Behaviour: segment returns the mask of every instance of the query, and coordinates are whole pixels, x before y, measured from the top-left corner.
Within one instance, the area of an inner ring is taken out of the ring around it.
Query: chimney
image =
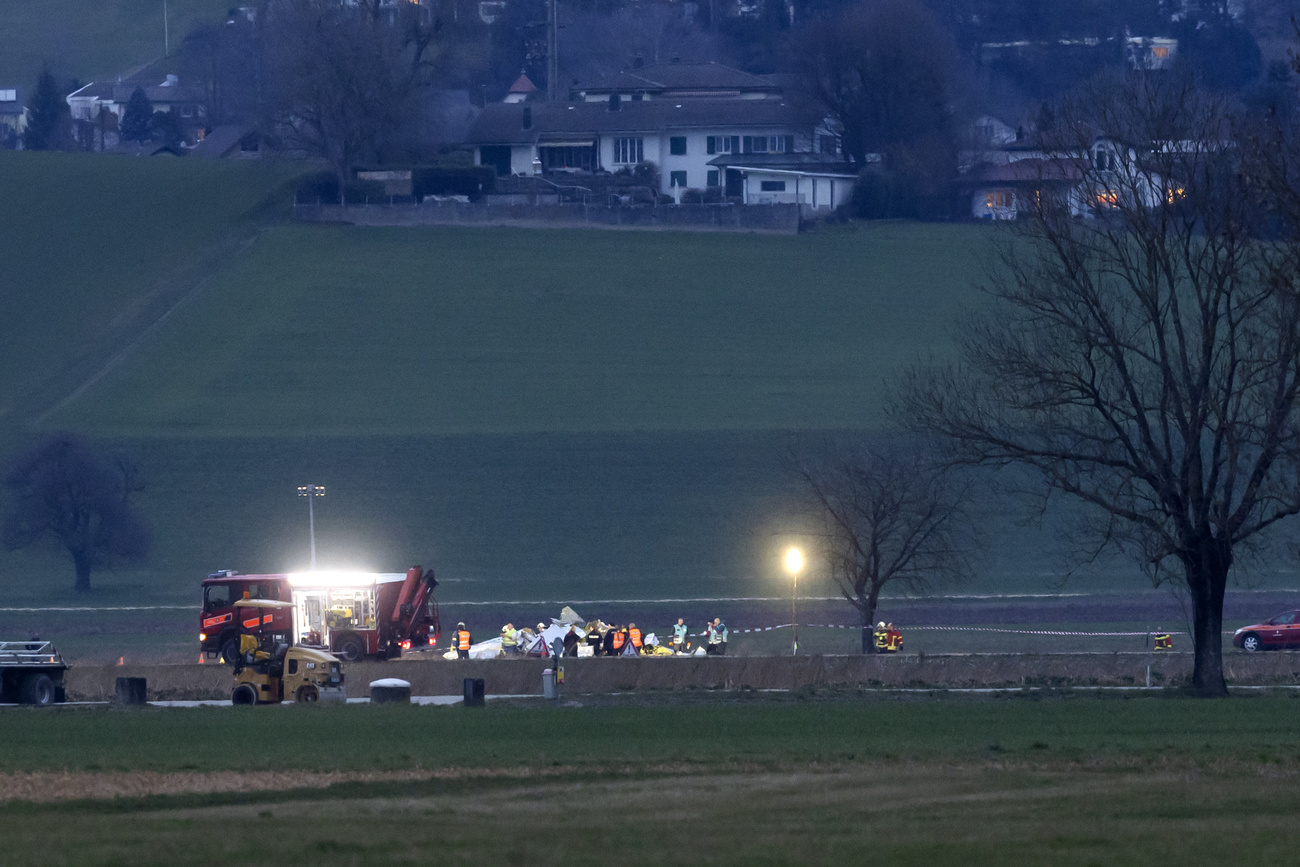
[[[532,110],[530,106],[526,106],[523,108],[522,121],[522,127],[525,129],[532,129]]]
[[[621,98],[619,93],[612,93],[609,97],[609,101],[608,105],[609,111],[616,112],[621,110]]]

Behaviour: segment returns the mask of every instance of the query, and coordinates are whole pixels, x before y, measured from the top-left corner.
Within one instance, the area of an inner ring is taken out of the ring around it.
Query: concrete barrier
[[[1081,653],[1073,654],[994,654],[863,656],[632,658],[565,659],[565,692],[569,695],[645,690],[794,689],[809,687],[885,687],[948,688],[1043,686],[1145,685],[1148,656],[1144,653]],[[391,676],[410,681],[412,695],[462,695],[466,679],[483,679],[487,694],[540,695],[542,671],[550,665],[549,659],[446,660],[418,659],[345,664],[345,685],[349,697],[368,697],[370,682]],[[162,700],[228,698],[233,678],[226,665],[74,666],[66,675],[68,700],[112,700],[117,676],[147,677],[152,698]],[[1300,685],[1300,653],[1245,654],[1225,656],[1225,674],[1232,685]],[[1188,651],[1151,654],[1152,685],[1178,684],[1190,680],[1193,661]]]

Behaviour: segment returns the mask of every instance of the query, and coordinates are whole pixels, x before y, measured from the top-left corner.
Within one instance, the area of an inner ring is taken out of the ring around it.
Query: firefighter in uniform
[[[628,628],[628,638],[637,654],[641,653],[643,642],[641,631],[634,622],[630,622]]]
[[[888,645],[888,633],[884,621],[879,621],[873,633],[873,641],[876,652],[885,652]]]
[[[469,652],[472,641],[471,634],[464,622],[458,622],[455,637],[455,645],[457,652],[458,658],[465,659],[469,658]]]
[[[887,644],[886,648],[887,652],[894,653],[901,651],[903,640],[902,632],[891,623],[887,623]]]

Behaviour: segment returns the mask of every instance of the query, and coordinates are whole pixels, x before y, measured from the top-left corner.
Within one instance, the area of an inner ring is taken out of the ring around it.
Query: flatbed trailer
[[[0,642],[0,702],[29,704],[43,706],[65,701],[64,674],[70,666],[49,641],[37,641]]]

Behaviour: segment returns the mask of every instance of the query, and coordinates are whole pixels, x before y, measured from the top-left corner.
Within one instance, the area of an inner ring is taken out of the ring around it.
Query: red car
[[[1293,610],[1278,615],[1262,623],[1241,628],[1234,633],[1233,642],[1234,646],[1250,652],[1300,646],[1300,610]]]

